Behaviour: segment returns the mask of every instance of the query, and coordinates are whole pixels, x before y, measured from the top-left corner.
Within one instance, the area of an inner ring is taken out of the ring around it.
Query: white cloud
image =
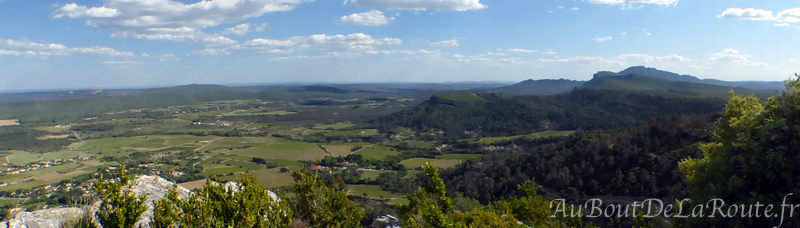
[[[721,14],[717,17],[724,18],[739,18],[755,20],[773,20],[772,11],[762,10],[764,9],[746,8],[747,9],[739,8],[728,8]]]
[[[704,70],[712,70],[717,68],[714,67],[706,66],[690,65],[688,67],[693,69]]]
[[[623,61],[601,58],[603,57],[573,57],[571,58],[567,58],[545,59],[540,59],[536,62],[543,63],[559,63],[575,65],[617,65],[624,66],[628,64]]]
[[[785,22],[777,25],[780,26],[788,26],[787,22],[791,23],[800,22],[800,7],[796,8],[792,8],[781,11],[777,15],[773,15],[772,11],[767,10],[763,9],[749,8],[728,8],[717,17],[724,18],[744,19],[755,20],[764,20],[780,22]]]
[[[385,25],[393,21],[394,21],[395,17],[387,18],[382,11],[377,10],[374,10],[367,12],[348,15],[343,16],[337,20],[338,23],[343,24],[355,25],[372,26],[380,26]]]
[[[651,4],[669,6],[675,6],[681,0],[588,0],[589,3],[596,4],[603,4],[614,5],[623,4],[623,6],[629,6],[635,4]]]
[[[732,48],[728,48],[721,52],[712,54],[711,61],[717,63],[731,63],[736,64],[740,66],[752,66],[769,67],[769,65],[765,63],[753,61],[749,59],[751,56],[743,54],[740,54],[738,50]]]
[[[26,55],[33,55],[42,57],[59,56],[101,56],[124,57],[135,57],[136,55],[131,52],[124,52],[118,51],[112,48],[100,46],[71,48],[61,44],[54,43],[46,44],[23,40],[16,40],[8,39],[6,40],[0,40],[0,46],[3,46],[14,49],[13,52]]]
[[[573,7],[569,10],[578,10],[581,8],[575,7]]]
[[[262,31],[266,29],[268,25],[267,23],[258,24],[254,23],[243,23],[232,27],[224,29],[221,33],[221,34],[225,34],[244,35],[251,32],[257,32]]]
[[[448,40],[437,42],[435,42],[430,44],[431,46],[442,47],[447,47],[460,46],[460,45],[456,39],[450,39],[452,40]]]
[[[788,23],[778,23],[773,25],[778,26],[784,27],[785,26],[790,26],[790,24]]]
[[[502,56],[508,55],[505,53],[498,53],[488,52],[487,55]]]
[[[541,53],[547,55],[552,55],[559,54],[559,53],[554,51],[551,49],[546,49],[545,52]]]
[[[534,53],[539,51],[537,50],[531,50],[523,49],[514,48],[506,50],[506,52],[513,53]]]
[[[105,64],[116,65],[120,65],[137,64],[141,64],[145,62],[139,61],[104,61],[101,63]]]
[[[488,8],[488,6],[481,4],[479,0],[345,0],[345,5],[350,5],[365,8],[384,8],[389,9],[412,10],[425,10],[429,8],[439,10],[455,10],[460,11],[482,9]]]
[[[640,9],[644,7],[644,5],[625,4],[622,4],[620,9],[624,10],[633,9]]]
[[[402,40],[397,38],[374,38],[361,32],[348,35],[333,35],[319,34],[308,36],[297,36],[284,40],[258,38],[220,50],[212,49],[218,51],[207,51],[199,52],[204,54],[235,53],[285,53],[303,50],[321,50],[337,52],[366,51],[374,50],[376,46],[391,45],[397,45],[402,44]]]
[[[19,51],[11,50],[4,50],[0,49],[0,55],[20,55],[20,52]]]
[[[86,24],[91,26],[114,30],[112,36],[121,38],[132,37],[139,39],[180,41],[191,40],[201,41],[209,37],[202,29],[219,25],[225,23],[234,23],[249,18],[257,17],[269,12],[288,11],[294,9],[296,5],[309,0],[205,0],[190,4],[169,0],[103,0],[104,6],[92,7],[70,3],[52,12],[53,18],[69,17],[85,20]]]
[[[613,38],[612,36],[609,36],[605,37],[596,37],[592,39],[598,42],[602,42],[610,40],[614,39]]]
[[[224,51],[220,49],[216,49],[208,48],[209,49],[196,50],[186,54],[188,56],[197,56],[214,55],[218,54],[225,53]]]
[[[625,61],[631,64],[642,64],[663,63],[691,62],[696,61],[696,60],[675,54],[664,56],[652,56],[645,54],[623,54],[625,55],[620,55],[616,57],[616,59]]]

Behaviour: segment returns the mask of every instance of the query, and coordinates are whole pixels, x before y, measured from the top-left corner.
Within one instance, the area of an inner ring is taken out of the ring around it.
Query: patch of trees
[[[114,130],[114,125],[110,124],[87,124],[83,125],[76,125],[72,127],[72,130],[84,132],[101,131],[110,131]]]
[[[527,180],[535,178],[546,193],[571,200],[577,200],[592,196],[656,197],[671,201],[676,198],[681,199],[687,196],[686,184],[677,171],[679,161],[688,158],[703,158],[702,152],[697,148],[698,143],[711,141],[713,137],[713,122],[719,115],[709,114],[697,116],[670,116],[657,118],[641,126],[612,131],[591,132],[577,131],[562,141],[537,147],[520,152],[500,152],[488,154],[479,160],[469,160],[453,169],[443,171],[442,176],[451,189],[468,197],[487,203],[498,198],[515,196],[515,187]]]
[[[60,150],[64,147],[69,145],[73,142],[68,139],[53,139],[43,140],[35,139],[38,137],[51,134],[49,132],[27,128],[20,126],[4,126],[0,128],[0,150],[21,150],[31,152],[47,152]]]

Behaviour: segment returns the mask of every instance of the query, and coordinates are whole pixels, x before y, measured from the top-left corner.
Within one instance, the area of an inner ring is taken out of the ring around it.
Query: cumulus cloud
[[[576,65],[619,65],[624,66],[628,64],[623,61],[608,59],[601,57],[573,57],[571,58],[565,58],[547,59],[541,58],[536,62],[543,63],[550,63],[548,64],[558,63]]]
[[[800,7],[783,10],[776,15],[773,15],[773,12],[769,10],[752,8],[729,8],[722,12],[718,17],[721,18],[745,19],[754,20],[763,20],[781,22],[785,22],[782,24],[775,24],[781,26],[787,22],[791,23],[800,22]]]
[[[534,53],[539,51],[537,50],[531,50],[523,49],[514,48],[506,50],[506,52],[513,53]]]
[[[696,60],[675,54],[664,56],[653,56],[645,54],[625,54],[623,55],[619,55],[616,59],[625,61],[632,64],[640,64],[663,63],[667,63],[688,62],[692,62]]]
[[[763,9],[747,8],[746,9],[740,8],[728,8],[721,14],[717,17],[724,18],[738,18],[756,20],[773,20],[773,16],[772,11],[768,11]]]
[[[560,53],[554,51],[551,49],[546,49],[545,52],[541,53],[547,55],[555,55]]]
[[[105,64],[114,65],[124,65],[137,64],[141,64],[145,62],[139,61],[104,61],[101,63]]]
[[[460,45],[456,39],[450,39],[452,40],[448,40],[436,42],[430,44],[431,46],[442,47],[447,47],[460,46]]]
[[[669,6],[675,6],[681,0],[588,0],[589,3],[596,4],[618,5],[622,4],[624,8],[625,7],[631,7],[635,4],[651,4]]]
[[[382,11],[377,10],[374,10],[367,12],[348,15],[343,16],[337,20],[338,23],[343,24],[353,25],[372,26],[380,26],[385,25],[393,21],[394,21],[395,17],[391,17],[387,18]]]
[[[429,0],[345,0],[345,5],[350,5],[365,8],[383,8],[388,9],[411,10],[424,10],[428,9],[445,10],[454,10],[461,11],[483,9],[489,7],[480,3],[480,0],[437,0],[433,1]]]
[[[728,48],[721,52],[712,54],[711,61],[717,63],[729,63],[736,64],[740,66],[752,66],[769,67],[769,65],[765,63],[753,61],[749,59],[751,56],[739,53],[739,51],[732,48]]]
[[[612,36],[609,36],[605,37],[596,37],[592,39],[598,42],[602,42],[610,40],[614,39],[613,38]]]
[[[225,48],[219,49],[206,49],[194,51],[186,55],[203,55],[226,54],[238,53],[243,54],[266,53],[286,53],[304,50],[323,50],[333,52],[362,52],[374,50],[376,46],[391,45],[397,45],[402,44],[402,40],[397,38],[373,38],[372,36],[361,33],[356,33],[347,35],[333,35],[319,34],[308,36],[299,36],[291,37],[285,40],[259,38],[248,41]]]
[[[7,50],[6,53],[16,53],[12,55],[27,55],[44,57],[69,56],[100,56],[123,57],[135,57],[135,53],[124,51],[126,52],[118,51],[112,48],[100,46],[71,48],[62,44],[52,43],[47,44],[34,42],[26,40],[16,40],[8,39],[6,40],[0,40],[0,45],[15,50]]]
[[[132,37],[139,39],[184,41],[189,40],[202,40],[215,35],[207,35],[202,29],[219,25],[225,23],[234,23],[248,18],[257,17],[270,12],[289,11],[307,0],[205,0],[191,4],[170,0],[104,0],[104,6],[91,7],[70,3],[52,12],[53,18],[67,17],[85,20],[86,24],[91,26],[114,30],[112,36],[121,38]],[[235,29],[230,32],[241,32]]]
[[[251,32],[257,32],[261,31],[266,30],[266,29],[268,25],[267,23],[258,24],[254,23],[243,23],[232,27],[224,29],[221,33],[221,34],[225,34],[244,35]]]

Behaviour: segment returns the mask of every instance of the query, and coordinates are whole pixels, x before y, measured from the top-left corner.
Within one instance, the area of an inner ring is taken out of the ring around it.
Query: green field
[[[392,173],[397,171],[383,170],[359,170],[363,172],[361,176],[362,179],[369,179],[374,180],[378,178],[380,174],[385,173]]]
[[[378,130],[376,129],[355,129],[357,130],[339,131],[334,131],[326,133],[326,135],[331,136],[343,135],[348,136],[368,136],[378,134]]]
[[[152,138],[145,141],[130,144],[125,147],[144,148],[158,148],[166,146],[166,139],[156,138]]]
[[[0,176],[0,181],[5,182],[14,181],[12,180],[17,180],[42,174],[44,174],[52,172],[56,172],[70,169],[79,167],[79,163],[67,163],[62,165],[44,168],[32,171],[29,171],[17,174],[7,175]]]
[[[436,156],[436,159],[443,159],[462,160],[466,160],[475,158],[479,158],[485,156],[482,154],[448,154],[444,155]]]
[[[338,130],[339,129],[352,127],[356,125],[357,124],[349,124],[343,123],[340,123],[336,124],[332,124],[317,126],[313,128],[316,129],[320,129],[324,130],[329,129],[334,129]]]
[[[259,157],[269,159],[298,160],[316,160],[323,159],[327,154],[315,144],[311,143],[292,141],[283,141],[285,142],[276,143],[250,148],[249,149],[235,150],[230,153],[248,157]]]
[[[380,186],[376,185],[347,185],[348,195],[362,196],[366,193],[368,198],[378,199],[381,198],[400,198],[405,195],[401,193],[394,193],[382,190]]]
[[[266,165],[245,161],[235,160],[228,160],[221,163],[225,164],[229,164],[232,166],[237,167],[241,167],[250,170],[254,170],[265,169]]]
[[[334,157],[338,156],[342,156],[345,157],[350,154],[352,153],[352,149],[356,146],[366,146],[371,145],[370,143],[362,142],[358,142],[354,143],[317,143],[327,149],[330,153],[331,152]]]
[[[543,131],[525,135],[506,136],[494,137],[486,137],[481,139],[480,142],[482,144],[486,144],[486,145],[495,143],[500,142],[504,140],[508,140],[515,139],[521,137],[526,137],[532,139],[544,137],[563,136],[567,136],[575,132],[573,131]],[[477,140],[475,139],[461,139],[467,141],[474,142]]]
[[[240,172],[247,170],[248,169],[243,168],[228,166],[224,167],[221,167],[205,169],[204,172],[203,172],[199,174],[205,176],[209,175],[226,174],[233,172],[233,173]]]
[[[405,160],[400,163],[404,165],[409,169],[414,169],[422,167],[425,163],[429,162],[433,162],[434,166],[441,168],[445,168],[454,167],[461,162],[458,161],[460,160],[440,159],[418,158],[413,158]]]
[[[364,158],[365,159],[371,158],[381,160],[388,156],[393,155],[399,155],[399,153],[398,152],[393,150],[393,148],[380,145],[372,145],[374,146],[366,147],[356,152],[355,154],[361,154]]]
[[[43,159],[43,155],[38,153],[31,153],[23,151],[15,150],[10,151],[11,154],[6,157],[9,162],[15,165],[23,165],[39,161]]]
[[[113,148],[120,148],[126,145],[148,140],[147,138],[143,137],[115,137],[111,138],[107,138],[95,139],[86,140],[86,144],[76,149],[79,150],[108,149]]]
[[[294,179],[293,178],[291,173],[281,173],[279,168],[275,168],[271,169],[265,169],[249,172],[258,178],[258,183],[267,188],[272,188],[286,186],[291,186]],[[236,175],[230,176],[221,177],[220,180],[234,180],[238,177],[241,177],[241,175]],[[297,169],[297,167],[289,167],[293,170]]]

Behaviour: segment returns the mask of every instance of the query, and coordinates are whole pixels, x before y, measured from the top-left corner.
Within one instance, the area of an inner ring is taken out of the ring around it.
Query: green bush
[[[94,189],[100,197],[102,203],[96,213],[103,227],[110,228],[133,228],[135,223],[140,219],[142,214],[149,208],[144,203],[147,197],[143,196],[137,196],[128,189],[124,190],[122,188],[129,188],[135,181],[135,177],[133,178],[126,174],[124,165],[119,168],[120,178],[118,182],[106,180],[102,175],[94,186]]]
[[[263,186],[259,185],[257,179],[251,174],[243,174],[242,178],[237,178],[238,191],[233,190],[223,184],[212,183],[211,178],[207,179],[206,185],[185,199],[178,199],[177,185],[171,189],[166,197],[155,202],[154,217],[150,227],[159,228],[175,227],[188,228],[229,227],[256,227],[260,228],[273,227],[286,227],[290,225],[293,213],[285,196],[273,198]]]

